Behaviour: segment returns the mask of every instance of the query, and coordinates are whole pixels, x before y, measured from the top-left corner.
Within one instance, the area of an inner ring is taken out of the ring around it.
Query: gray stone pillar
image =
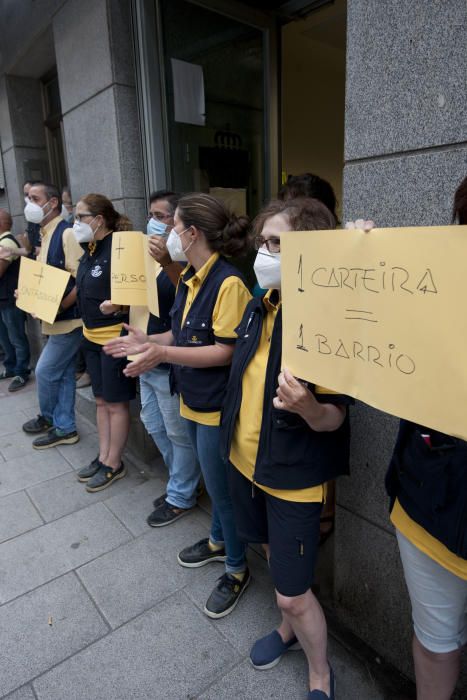
[[[24,203],[22,195],[22,185],[24,180],[28,178],[36,179],[49,177],[49,171],[46,147],[44,122],[40,81],[36,79],[8,75],[4,75],[0,81],[0,113],[1,117],[0,128],[2,154],[5,173],[5,180],[8,184],[7,193],[8,207],[13,217],[15,234],[22,231],[25,224],[23,215]]]
[[[68,0],[53,18],[53,29],[63,115],[65,142],[73,201],[86,193],[95,192],[104,194],[113,200],[117,208],[124,210],[138,229],[145,225],[146,204],[144,198],[141,150],[130,25],[130,3],[126,0]]]
[[[467,64],[465,39],[467,32],[465,3],[454,0],[439,2],[390,0],[348,0],[348,27],[344,196],[344,215],[346,220],[360,217],[373,218],[379,226],[450,224],[453,193],[467,173],[467,112],[465,103]],[[384,490],[383,481],[397,426],[396,419],[360,405],[353,412],[352,477],[339,482],[335,560],[335,600],[340,617],[369,644],[406,674],[413,676],[410,645],[411,631],[410,608],[393,531],[388,518],[388,500]],[[464,692],[467,686],[465,675],[461,684]]]

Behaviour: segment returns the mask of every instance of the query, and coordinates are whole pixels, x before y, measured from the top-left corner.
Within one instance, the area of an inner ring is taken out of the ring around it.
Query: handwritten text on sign
[[[69,279],[70,273],[52,266],[22,256],[21,260],[18,283],[18,291],[17,306],[28,313],[32,313],[40,319],[52,324],[55,319]]]
[[[463,438],[467,439],[467,362],[464,357],[467,344],[467,315],[464,311],[465,282],[467,259],[467,226],[375,229],[368,234],[358,230],[316,231],[286,233],[281,238],[282,287],[284,320],[283,365],[289,367],[295,375],[337,391],[351,395],[379,409]]]
[[[148,250],[148,237],[140,231],[123,231],[114,233],[112,241],[111,276],[111,301],[116,304],[135,306],[147,306],[153,314],[158,315],[159,311],[156,282],[156,277],[160,269],[159,264],[150,257]]]

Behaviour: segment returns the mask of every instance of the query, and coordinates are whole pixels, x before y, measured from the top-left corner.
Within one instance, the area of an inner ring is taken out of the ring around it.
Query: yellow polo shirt
[[[462,579],[467,580],[467,560],[457,556],[453,553],[438,540],[432,536],[420,525],[410,518],[397,499],[396,500],[390,516],[391,521],[396,528],[416,547],[444,568]]]
[[[240,473],[249,480],[253,481],[254,470],[256,462],[264,404],[264,395],[267,365],[269,356],[270,342],[275,321],[281,302],[274,304],[270,298],[273,290],[269,290],[263,300],[267,310],[263,323],[261,337],[256,352],[248,364],[242,379],[242,401],[235,428],[229,457],[231,462]],[[281,499],[296,502],[324,502],[326,495],[326,484],[300,489],[287,490],[270,488],[255,481],[255,485],[267,493]],[[333,394],[334,392],[318,387],[314,387],[317,393]]]
[[[239,324],[244,313],[246,306],[251,299],[251,295],[240,278],[236,276],[225,278],[219,290],[212,317],[212,327],[215,337],[220,338],[237,339],[235,329]],[[189,279],[185,282],[188,288],[182,320],[183,324],[190,308],[215,262],[219,259],[219,253],[214,253],[200,269]],[[180,415],[203,425],[216,426],[220,425],[220,411],[206,413],[194,411],[184,404],[182,397],[180,395]],[[182,278],[188,267],[181,273]]]
[[[77,272],[79,261],[83,254],[82,249],[76,240],[71,227],[64,231],[62,239],[65,258],[65,269],[75,277]],[[82,319],[71,319],[56,322],[52,324],[42,321],[42,331],[44,335],[51,335],[68,333],[77,328],[82,326]],[[41,262],[46,263],[49,246],[52,235],[56,227],[62,220],[62,216],[57,216],[41,228],[41,246],[40,253],[37,259]]]

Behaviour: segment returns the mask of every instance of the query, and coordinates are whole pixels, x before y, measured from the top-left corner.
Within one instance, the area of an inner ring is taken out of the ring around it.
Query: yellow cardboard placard
[[[131,306],[147,306],[154,315],[159,315],[159,309],[156,280],[156,276],[160,270],[160,265],[149,255],[148,238],[143,232],[135,231],[122,231],[113,233],[112,244],[111,273],[111,301],[116,304]]]
[[[290,232],[281,236],[282,293],[284,318],[282,363],[298,377],[359,399],[376,408],[467,440],[467,363],[464,358],[464,350],[467,346],[467,315],[463,303],[466,286],[467,226],[446,226],[441,227],[376,229],[368,233],[358,230]]]
[[[16,303],[19,308],[29,313],[35,314],[38,318],[50,324],[54,322],[68,282],[70,273],[50,265],[24,257],[21,257],[18,282],[18,295]]]
[[[137,328],[141,330],[145,333],[147,332],[147,326],[149,318],[149,310],[147,306],[131,306],[129,316],[129,325],[133,327]],[[128,355],[127,357],[129,361],[133,361],[137,359],[141,353],[138,353],[133,355]]]

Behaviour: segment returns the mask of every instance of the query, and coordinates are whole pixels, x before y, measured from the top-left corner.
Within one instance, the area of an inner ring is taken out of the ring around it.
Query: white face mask
[[[187,252],[193,243],[193,241],[184,251],[182,244],[180,236],[190,227],[185,228],[179,235],[174,228],[172,229],[167,239],[166,244],[169,254],[173,261],[183,262],[187,262],[186,252]]]
[[[73,232],[78,243],[87,243],[91,242],[94,238],[97,231],[99,227],[94,232],[89,223],[81,221],[75,221],[73,225]],[[96,217],[91,220],[94,221]]]
[[[64,220],[68,220],[68,218],[70,214],[68,210],[65,206],[66,205],[62,204],[61,215],[61,216]]]
[[[281,289],[281,270],[280,253],[272,254],[267,251],[267,249],[259,249],[254,264],[254,271],[261,289]]]
[[[43,220],[47,214],[43,211],[44,207],[49,203],[47,202],[42,206],[28,200],[24,210],[24,215],[27,221],[31,223],[40,224]]]

